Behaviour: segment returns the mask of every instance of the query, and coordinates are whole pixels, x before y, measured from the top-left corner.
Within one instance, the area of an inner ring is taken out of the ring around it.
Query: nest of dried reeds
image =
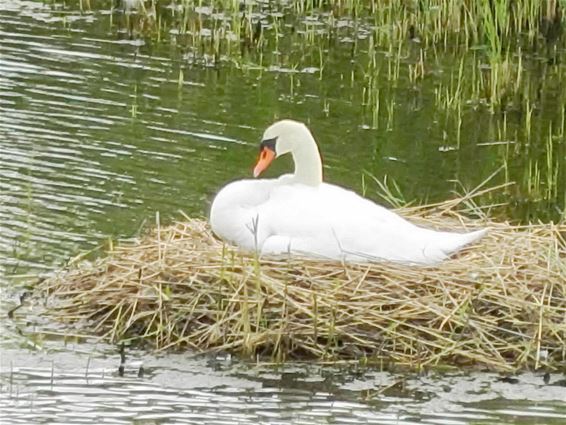
[[[488,366],[498,369],[564,367],[566,356],[566,223],[521,226],[467,219],[463,213],[470,199],[464,198],[436,205],[404,209],[399,212],[420,224],[435,228],[458,229],[490,226],[490,234],[455,257],[435,267],[414,267],[388,264],[350,265],[293,258],[261,259],[240,253],[215,238],[204,221],[188,219],[167,227],[158,227],[137,241],[119,246],[94,263],[78,264],[41,283],[39,287],[52,301],[48,311],[59,319],[117,342],[129,340],[147,343],[160,350],[187,347],[200,351],[222,350],[245,355],[268,356],[278,361],[290,358],[376,360],[419,366],[447,364]]]

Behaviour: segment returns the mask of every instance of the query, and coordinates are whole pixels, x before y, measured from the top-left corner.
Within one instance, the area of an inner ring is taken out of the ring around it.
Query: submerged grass
[[[488,225],[491,229],[489,235],[454,258],[435,267],[412,267],[392,264],[350,265],[293,258],[258,258],[238,252],[215,239],[205,221],[188,219],[166,227],[159,226],[135,242],[116,246],[106,257],[91,263],[77,262],[55,276],[40,283],[37,289],[48,297],[48,314],[62,321],[115,342],[135,342],[148,344],[158,350],[187,347],[199,351],[224,351],[282,361],[289,358],[314,359],[322,361],[351,360],[370,362],[389,362],[417,367],[440,365],[480,365],[499,370],[513,370],[525,368],[563,368],[566,360],[566,223],[516,226],[503,222],[489,222],[474,203],[470,195],[434,205],[405,208],[399,212],[420,224],[431,227],[462,229]],[[467,218],[468,214],[480,215],[475,219]]]

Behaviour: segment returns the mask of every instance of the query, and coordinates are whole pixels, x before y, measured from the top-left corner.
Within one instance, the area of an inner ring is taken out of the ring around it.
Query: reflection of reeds
[[[562,11],[556,1],[542,2],[535,0],[509,1],[449,2],[441,0],[426,0],[412,6],[407,1],[373,2],[330,0],[325,2],[298,0],[285,4],[242,3],[229,0],[215,2],[183,0],[179,2],[140,1],[135,14],[126,13],[128,33],[134,36],[151,37],[161,40],[165,37],[176,37],[175,44],[189,51],[187,57],[192,63],[218,66],[222,63],[232,63],[242,67],[250,66],[293,68],[299,69],[318,65],[321,77],[323,68],[322,51],[344,37],[352,40],[351,54],[362,68],[367,62],[368,74],[378,66],[376,52],[385,52],[388,82],[393,84],[402,77],[401,67],[407,56],[407,42],[417,42],[421,47],[418,61],[409,61],[407,77],[413,82],[424,78],[426,56],[435,62],[439,53],[446,52],[462,57],[472,48],[477,52],[473,62],[466,63],[470,67],[481,67],[484,72],[476,72],[467,84],[472,87],[477,98],[488,101],[493,111],[509,98],[521,92],[524,50],[528,53],[537,47],[537,34],[553,31],[559,35],[562,22]],[[453,93],[458,103],[463,100],[457,96],[463,93]],[[467,72],[462,75],[469,80],[471,74]],[[151,19],[143,19],[144,15],[150,15]]]
[[[503,370],[545,366],[554,367],[565,361],[566,327],[563,316],[566,309],[566,224],[518,226],[466,219],[459,211],[481,213],[468,196],[460,199],[426,207],[405,208],[400,211],[420,224],[436,227],[491,226],[489,235],[456,257],[437,266],[424,268],[388,264],[354,265],[298,259],[260,259],[238,253],[224,245],[212,236],[206,223],[196,220],[187,220],[168,227],[159,227],[133,244],[118,246],[105,257],[91,264],[78,264],[38,285],[38,289],[49,295],[53,303],[48,314],[114,341],[144,342],[159,349],[188,347],[199,351],[226,350],[244,355],[263,355],[280,361],[289,358],[312,358],[322,360],[349,359],[371,361],[389,361],[414,366],[453,364],[484,365]]]

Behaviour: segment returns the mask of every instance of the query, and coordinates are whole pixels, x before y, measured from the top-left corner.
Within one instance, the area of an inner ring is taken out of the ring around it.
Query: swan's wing
[[[210,224],[215,234],[228,241],[244,249],[253,250],[262,243],[264,233],[259,225],[258,214],[258,207],[269,202],[272,189],[277,184],[277,180],[262,179],[258,180],[239,180],[226,185],[216,196],[212,203],[210,215]],[[263,226],[263,219],[261,225]]]
[[[261,251],[275,253],[292,251],[297,253],[314,254],[329,258],[342,259],[355,252],[370,256],[380,246],[396,240],[396,234],[401,227],[406,232],[412,230],[414,226],[394,213],[352,192],[335,186],[323,184],[319,189],[301,185],[287,185],[274,188],[268,201],[258,206],[257,213],[267,239]]]
[[[482,236],[484,233],[464,234],[445,232],[440,232],[416,226],[397,214],[348,190],[336,186],[324,184],[317,189],[299,185],[290,185],[273,188],[269,200],[258,207],[257,211],[265,238],[262,253],[283,253],[290,252],[351,261],[380,261],[384,260],[408,263],[430,264],[443,260],[466,244]]]

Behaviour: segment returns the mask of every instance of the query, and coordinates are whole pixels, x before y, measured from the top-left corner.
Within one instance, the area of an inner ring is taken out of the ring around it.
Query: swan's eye
[[[268,150],[273,152],[274,154],[276,151],[276,147],[277,137],[273,137],[275,138],[261,140],[262,141],[260,145],[260,151],[263,151]]]

